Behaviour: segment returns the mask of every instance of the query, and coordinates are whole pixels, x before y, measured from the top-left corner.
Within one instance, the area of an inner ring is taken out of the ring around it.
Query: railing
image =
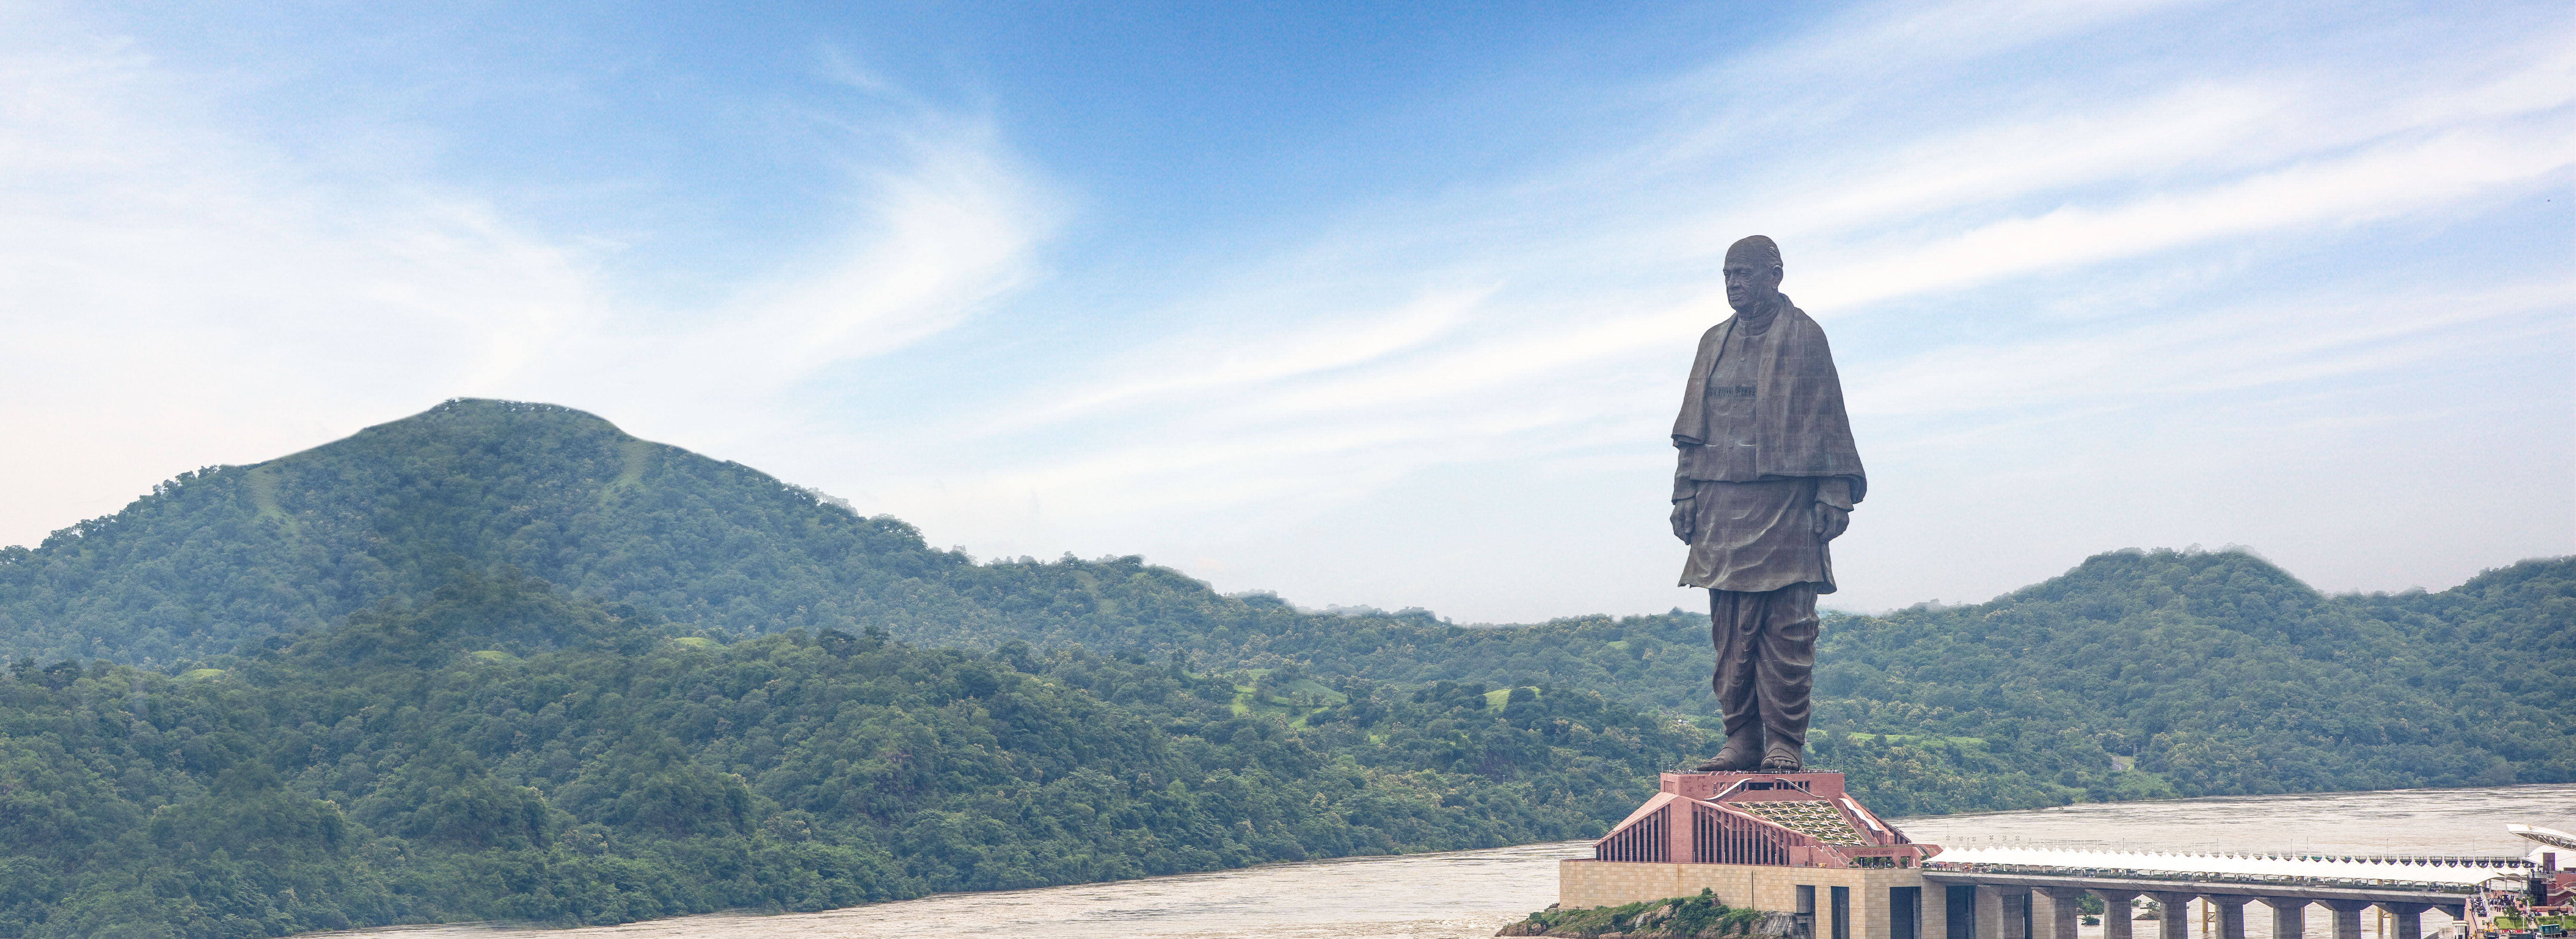
[[[1725,805],[1678,798],[1596,841],[1594,860],[1622,862],[1889,868],[1910,867],[1939,848],[1925,845],[1832,845],[1803,832]],[[1672,825],[1688,825],[1687,856],[1677,856]]]
[[[1671,810],[1668,805],[1596,843],[1596,860],[1607,861],[1661,863],[1668,862],[1670,852],[1667,823]]]
[[[2478,890],[2476,885],[2457,882],[2339,876],[2318,876],[2124,868],[2081,867],[1928,860],[1920,866],[1930,872],[2014,874],[2057,877],[2243,884],[2257,886],[2295,886],[2399,888],[2429,892],[2469,894]]]

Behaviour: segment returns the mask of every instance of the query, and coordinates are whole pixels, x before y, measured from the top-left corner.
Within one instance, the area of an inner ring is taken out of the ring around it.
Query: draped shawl
[[[1776,477],[1850,476],[1852,501],[1858,503],[1866,491],[1866,478],[1851,434],[1839,380],[1823,329],[1784,296],[1781,310],[1768,330],[1755,369],[1754,417],[1757,473]],[[1703,333],[1672,436],[1677,447],[1705,445],[1705,386],[1729,335],[1742,317],[1731,317]]]

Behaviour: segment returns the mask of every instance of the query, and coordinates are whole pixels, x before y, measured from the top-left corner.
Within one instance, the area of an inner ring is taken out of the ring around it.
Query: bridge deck
[[[1941,885],[1978,885],[2002,887],[2059,888],[2135,894],[2168,893],[2253,899],[2277,898],[2307,901],[2351,901],[2368,904],[2416,903],[2449,909],[2464,903],[2471,889],[2444,885],[2331,885],[2264,883],[2233,880],[2105,876],[2079,871],[2046,873],[2034,872],[1957,871],[1927,867],[1921,873],[1925,882]]]

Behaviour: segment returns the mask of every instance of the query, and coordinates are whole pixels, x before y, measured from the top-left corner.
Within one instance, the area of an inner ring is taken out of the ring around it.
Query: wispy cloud
[[[441,128],[359,120],[360,158],[280,145],[256,68],[192,72],[60,10],[0,12],[0,359],[14,403],[0,432],[48,443],[48,459],[0,462],[0,487],[49,494],[0,507],[3,542],[108,509],[179,465],[266,458],[459,393],[545,399],[597,410],[641,432],[779,470],[988,553],[1143,552],[1316,603],[1424,604],[1464,619],[1509,620],[1690,602],[1663,587],[1665,432],[1695,336],[1727,314],[1713,268],[1729,241],[1759,231],[1783,241],[1792,295],[1831,326],[1878,487],[1848,547],[1846,603],[1867,608],[2011,587],[2086,550],[2273,517],[2271,531],[2334,530],[2341,507],[2379,497],[2358,481],[2193,514],[2125,495],[2083,501],[2084,485],[2136,485],[2243,468],[2335,480],[2337,419],[2484,444],[2503,421],[2557,421],[2528,402],[2565,399],[2567,382],[2496,364],[2570,346],[2571,271],[2563,251],[2534,262],[2530,240],[2567,237],[2576,68],[2566,11],[2538,6],[2398,24],[2341,9],[2276,22],[2250,55],[2237,10],[2183,2],[2039,3],[1857,4],[1754,52],[1567,93],[1567,111],[1523,116],[1567,131],[1524,161],[1461,160],[1456,174],[1259,220],[1258,249],[1161,265],[1082,212],[1101,198],[1013,137],[1011,88],[983,86],[990,108],[942,108],[824,46],[811,77],[859,102],[785,105],[835,178],[798,189],[819,235],[749,261],[708,301],[651,295],[627,246],[679,243],[668,230],[595,237],[483,185],[440,176]],[[2491,539],[2490,557],[2420,559],[2427,570],[2576,546],[2576,535],[2534,522]],[[2392,405],[2370,395],[2401,380],[2488,394],[2488,411]],[[2387,243],[2434,230],[2456,245],[2443,264],[2389,279]],[[2012,486],[2042,480],[2085,508],[2031,509],[2013,488],[1962,467],[2007,452]],[[2576,448],[2546,433],[2521,454],[2480,451],[2526,479]],[[2340,546],[2262,545],[2273,556],[2332,559],[2324,581],[2371,568]],[[2387,472],[2431,472],[2430,460],[2385,447]],[[1988,556],[1954,549],[1968,525],[1979,542],[2015,545]],[[1156,245],[1211,233],[1154,231]]]
[[[524,397],[583,404],[628,401],[644,424],[744,428],[792,420],[791,386],[841,364],[896,351],[964,321],[1039,277],[1038,252],[1059,214],[1042,183],[980,117],[909,109],[872,131],[898,144],[851,156],[846,193],[827,210],[849,219],[838,241],[785,259],[717,309],[673,310],[640,302],[605,269],[616,244],[548,233],[471,190],[430,177],[358,178],[277,147],[241,114],[256,113],[261,82],[236,73],[209,77],[164,64],[130,40],[21,9],[0,59],[0,293],[11,341],[0,345],[0,369],[10,373],[9,433],[19,438],[101,442],[76,428],[135,427],[135,414],[168,413],[152,441],[68,450],[0,466],[0,480],[22,493],[83,492],[76,503],[36,494],[0,511],[10,539],[108,509],[174,469],[214,460],[248,461],[304,447],[458,394]],[[124,491],[62,485],[116,468]],[[280,415],[246,428],[241,413]]]
[[[747,285],[740,296],[713,310],[683,311],[652,331],[628,335],[613,316],[560,349],[581,365],[560,375],[524,378],[538,395],[575,397],[618,387],[621,376],[646,375],[649,389],[620,390],[665,409],[703,410],[706,420],[753,405],[781,424],[798,421],[797,387],[852,363],[896,352],[968,321],[1043,277],[1039,252],[1061,213],[1034,174],[1017,166],[989,126],[937,118],[935,134],[910,136],[895,165],[861,168],[853,201],[863,207],[841,243]]]
[[[1115,404],[1215,393],[1221,398],[1232,397],[1228,392],[1365,366],[1438,340],[1470,322],[1474,307],[1484,299],[1485,291],[1447,291],[1428,294],[1389,310],[1364,311],[1323,324],[1302,317],[1271,335],[1196,336],[1159,345],[1146,353],[1122,362],[1122,374],[1102,380],[1096,389],[1069,389],[1062,402],[1037,410],[1036,418],[1054,420]]]
[[[2408,374],[2411,364],[2455,354],[2463,344],[2492,343],[2521,331],[2512,325],[2501,336],[2487,328],[2494,324],[2527,324],[2564,307],[2576,292],[2576,280],[2543,280],[2461,292],[2434,289],[2411,294],[2358,296],[2330,291],[2289,304],[2240,302],[2201,310],[2177,311],[2119,328],[2035,336],[2019,341],[1941,344],[1894,361],[1882,361],[1846,382],[1856,413],[1865,418],[1945,417],[2046,406],[2091,411],[2106,405],[2126,407],[2142,398],[2165,400],[2245,392],[2264,387],[2304,387],[2341,378]]]
[[[1693,337],[1727,314],[1713,282],[1714,256],[1737,236],[1760,230],[1788,245],[1791,295],[1841,329],[1884,331],[1927,304],[1979,325],[1975,340],[1905,355],[1844,353],[1855,411],[1879,433],[1881,471],[1910,475],[1917,443],[2039,428],[2133,406],[2137,395],[2298,395],[2355,376],[2492,353],[2506,335],[2565,341],[2533,313],[2569,305],[2564,271],[2486,291],[2447,282],[2408,296],[2355,298],[2356,285],[2315,284],[2289,303],[2134,319],[2138,298],[2155,308],[2212,290],[2300,294],[2241,266],[2176,279],[2162,264],[2206,268],[2210,250],[2298,256],[2391,221],[2441,225],[2560,184],[2576,155],[2566,127],[2576,81],[2562,43],[2504,36],[2474,68],[2425,66],[2396,83],[2354,49],[2267,64],[2201,68],[2089,90],[2070,76],[2049,93],[1926,128],[1871,122],[1928,98],[1999,94],[1975,84],[1973,63],[2154,18],[2195,15],[2188,4],[1962,4],[1905,16],[1872,6],[1778,54],[1727,62],[1653,90],[1677,117],[1526,175],[1453,186],[1432,201],[1343,209],[1316,243],[1224,273],[1223,288],[1178,303],[1201,313],[1150,318],[1199,326],[1028,388],[1051,424],[1048,443],[1017,450],[1019,466],[980,473],[940,464],[936,499],[909,496],[931,482],[877,480],[884,498],[962,520],[976,543],[1014,543],[1020,515],[953,511],[956,500],[1048,506],[1048,532],[1113,531],[1243,571],[1302,569],[1250,532],[1279,505],[1300,507],[1268,523],[1287,531],[1451,479],[1618,479],[1653,510],[1664,433]],[[1430,603],[1481,618],[1509,617],[1455,573],[1392,561],[1435,588],[1403,598],[1324,593],[1316,601]],[[1432,307],[1296,289],[1318,279],[1436,295],[1439,284],[1480,282],[1473,304]],[[2133,302],[2055,322],[2079,296],[2029,296],[2033,277],[2073,278],[2077,291],[2127,290]],[[1415,501],[1424,534],[1389,552],[1423,552],[1462,524],[1449,506]],[[1828,120],[1747,112],[1740,101],[1806,101],[1848,94]],[[1925,584],[1868,570],[1855,603],[1892,605]],[[1618,531],[1619,557],[1656,557],[1652,526],[1602,522]],[[1583,564],[1533,542],[1528,564],[1484,558],[1535,578],[1551,564]],[[1936,81],[1902,90],[1849,79],[1861,74],[1937,74]],[[1997,311],[1969,293],[2003,284],[2025,307]],[[1284,577],[1261,584],[1306,594],[1329,586]],[[1241,296],[1303,298],[1304,307],[1237,303]],[[1996,326],[2030,322],[2021,339],[1998,338]],[[1918,545],[1937,532],[1885,533]]]

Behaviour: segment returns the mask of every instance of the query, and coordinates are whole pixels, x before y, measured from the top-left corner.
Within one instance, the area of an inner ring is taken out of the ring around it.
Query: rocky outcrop
[[[1553,906],[1502,928],[1497,936],[1538,936],[1574,939],[1788,939],[1796,934],[1796,918],[1793,914],[1726,907],[1705,889],[1700,896],[1647,901],[1614,907],[1566,910]]]

